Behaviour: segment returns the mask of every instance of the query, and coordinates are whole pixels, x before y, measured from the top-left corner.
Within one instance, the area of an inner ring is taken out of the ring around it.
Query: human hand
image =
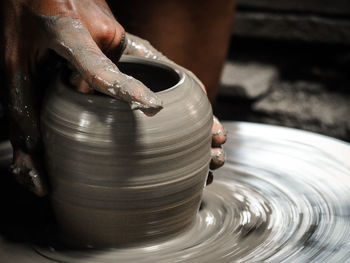
[[[0,48],[4,59],[1,60],[1,78],[5,84],[2,88],[2,97],[7,107],[7,115],[10,122],[10,139],[14,149],[12,171],[18,181],[24,184],[37,195],[42,196],[47,193],[47,187],[42,175],[42,162],[40,137],[39,114],[43,90],[46,86],[45,77],[45,70],[52,57],[58,55],[64,58],[77,70],[88,85],[101,92],[128,102],[133,109],[139,109],[150,115],[154,114],[162,109],[162,103],[159,98],[139,81],[122,73],[111,60],[118,60],[125,46],[124,29],[115,19],[107,4],[104,0],[3,0],[0,4],[1,11]],[[80,91],[87,91],[80,87]]]
[[[170,60],[160,52],[153,47],[148,41],[133,35],[129,33],[126,33],[127,43],[123,54],[138,56],[157,60],[164,61],[171,64],[176,64]],[[212,136],[211,162],[210,165],[210,170],[214,170],[219,168],[224,165],[225,159],[225,153],[222,147],[226,140],[226,134],[224,129],[222,125],[214,115],[213,119]],[[206,94],[206,89],[200,80],[190,71],[182,67],[190,76],[196,80]],[[208,175],[207,185],[213,181],[213,173],[210,171]]]
[[[226,133],[223,126],[215,116],[213,116],[212,137],[211,161],[210,166],[210,170],[214,170],[219,168],[224,165],[225,161],[225,153],[222,147],[222,146],[226,141]],[[209,185],[213,180],[213,173],[210,171],[208,175],[207,181],[207,185]]]

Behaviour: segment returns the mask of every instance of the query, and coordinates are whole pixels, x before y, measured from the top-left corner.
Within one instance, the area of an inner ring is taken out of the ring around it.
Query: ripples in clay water
[[[39,249],[39,252],[50,258],[58,259],[64,262],[88,262],[170,262],[257,262],[261,261],[272,262],[288,261],[293,262],[346,262],[350,258],[350,146],[335,140],[305,132],[269,126],[248,124],[225,124],[229,134],[225,148],[227,155],[226,166],[217,172],[214,183],[205,190],[202,206],[195,225],[183,234],[172,239],[146,246],[112,250],[89,255],[85,252],[69,252]]]
[[[225,149],[228,157],[225,166],[216,173],[214,183],[205,189],[202,206],[194,226],[183,234],[168,240],[143,246],[102,251],[72,251],[58,250],[53,247],[36,247],[37,252],[47,258],[63,262],[230,262],[350,262],[350,145],[343,142],[306,132],[264,125],[224,123],[229,134]]]

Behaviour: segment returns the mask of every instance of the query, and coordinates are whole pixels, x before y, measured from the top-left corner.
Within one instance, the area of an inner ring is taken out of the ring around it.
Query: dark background
[[[331,2],[324,0],[306,0],[302,1],[274,0],[238,0],[237,12],[227,61],[223,71],[219,95],[215,108],[215,112],[219,118],[226,120],[236,120],[266,123],[293,127],[312,131],[350,141],[350,1],[344,0],[336,0]]]

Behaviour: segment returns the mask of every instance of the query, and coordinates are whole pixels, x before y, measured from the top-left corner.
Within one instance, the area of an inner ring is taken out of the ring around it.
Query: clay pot
[[[146,241],[171,236],[186,230],[194,221],[200,204],[202,192],[205,185],[210,159],[212,112],[209,101],[197,82],[182,68],[151,60],[125,56],[118,64],[120,70],[142,81],[162,99],[164,108],[155,116],[149,117],[138,110],[132,111],[127,103],[112,98],[102,94],[81,94],[73,90],[59,77],[52,86],[43,107],[41,119],[47,166],[51,190],[52,203],[57,221],[66,242],[73,246],[84,247],[112,247]]]

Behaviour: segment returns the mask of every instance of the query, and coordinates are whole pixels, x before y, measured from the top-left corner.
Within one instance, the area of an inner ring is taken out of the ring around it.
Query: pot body
[[[101,94],[81,94],[69,88],[60,78],[52,84],[43,106],[41,120],[47,168],[51,187],[51,199],[56,218],[65,242],[78,247],[112,247],[147,241],[177,234],[183,231],[193,223],[200,204],[202,192],[205,185],[210,159],[212,112],[209,101],[197,82],[181,68],[177,68],[164,63],[132,57],[123,57],[118,65],[122,71],[139,79],[156,92],[162,100],[164,108],[154,116],[148,117],[138,110],[131,110],[128,104]]]

